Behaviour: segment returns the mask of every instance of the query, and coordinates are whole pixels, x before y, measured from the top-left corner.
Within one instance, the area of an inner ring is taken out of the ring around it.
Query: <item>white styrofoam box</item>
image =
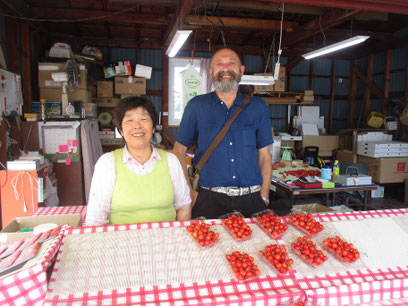
[[[302,141],[302,136],[293,136],[289,135],[291,136],[280,136],[281,138],[281,140],[290,141]]]
[[[338,175],[336,179],[336,183],[338,183],[344,186],[349,186],[364,185],[368,185],[372,184],[372,178],[371,176],[363,175],[353,176],[347,175],[343,174],[345,175]]]
[[[320,107],[318,106],[298,106],[298,116],[305,116],[305,117],[309,116],[313,116],[317,115],[318,118],[320,114]]]
[[[362,152],[357,152],[358,155],[362,155],[376,158],[387,157],[408,157],[408,152],[384,152],[366,151],[360,151]]]
[[[279,136],[275,136],[273,137],[274,143],[270,145],[270,151],[272,158],[272,163],[276,163],[274,162],[280,161],[280,155],[281,141],[281,137]]]
[[[391,134],[387,134],[383,132],[367,132],[366,134],[362,134],[357,136],[357,142],[366,141],[384,142],[388,141],[392,141],[392,136]]]
[[[302,123],[301,127],[302,135],[309,135],[318,136],[319,134],[317,124],[309,123]]]
[[[318,128],[323,129],[324,129],[324,116],[320,116],[319,120],[318,121]]]

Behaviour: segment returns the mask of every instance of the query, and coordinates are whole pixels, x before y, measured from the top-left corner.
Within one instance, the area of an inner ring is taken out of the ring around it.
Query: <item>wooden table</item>
[[[290,186],[272,177],[272,185],[288,193],[290,199],[290,203],[293,207],[295,195],[296,196],[312,194],[326,194],[326,206],[330,206],[329,199],[329,195],[332,194],[332,204],[334,207],[335,199],[335,194],[339,192],[358,192],[360,191],[364,193],[363,200],[364,210],[367,210],[368,191],[375,190],[378,188],[378,185],[373,184],[369,185],[351,186],[337,186],[334,188],[317,188],[305,189],[297,186],[295,187],[291,185]],[[348,206],[348,196],[344,204]]]

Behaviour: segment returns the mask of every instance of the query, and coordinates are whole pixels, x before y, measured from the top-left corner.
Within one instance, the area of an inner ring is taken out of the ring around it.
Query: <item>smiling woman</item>
[[[115,123],[126,143],[125,147],[103,155],[96,164],[91,186],[87,214],[86,225],[121,224],[183,220],[188,220],[191,216],[191,202],[188,186],[179,161],[175,155],[153,147],[151,141],[154,134],[156,122],[156,112],[152,103],[146,98],[134,96],[122,99],[115,110]]]

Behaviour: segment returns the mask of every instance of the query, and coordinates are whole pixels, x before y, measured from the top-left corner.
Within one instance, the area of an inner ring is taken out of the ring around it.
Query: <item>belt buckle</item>
[[[240,191],[238,187],[227,187],[227,195],[230,196],[238,196],[240,195]]]

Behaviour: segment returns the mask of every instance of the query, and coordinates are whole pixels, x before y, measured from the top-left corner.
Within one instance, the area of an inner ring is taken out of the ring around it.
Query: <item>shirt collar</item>
[[[128,150],[126,144],[123,149],[122,162],[125,163],[126,163],[133,160],[135,162],[138,164],[139,164],[133,157]],[[156,148],[152,146],[152,153],[147,163],[152,161],[155,160],[161,160],[161,157]]]
[[[243,101],[244,99],[244,95],[238,90],[236,99],[235,100],[233,104],[234,105],[238,106],[242,106],[244,105]],[[217,104],[223,101],[217,96],[216,91],[214,91],[212,92],[213,96],[213,101],[216,105]]]

